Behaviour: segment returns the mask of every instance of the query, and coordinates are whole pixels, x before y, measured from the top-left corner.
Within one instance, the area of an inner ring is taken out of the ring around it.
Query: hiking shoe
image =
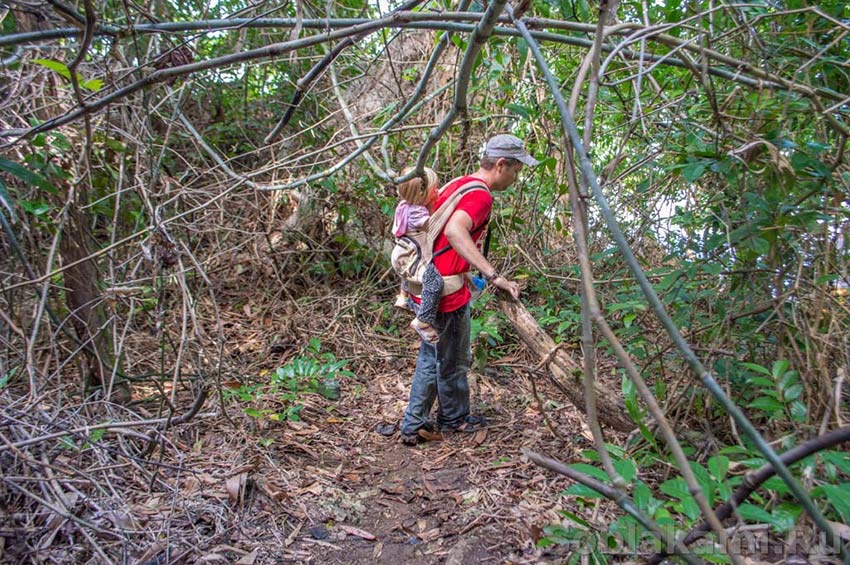
[[[422,442],[426,441],[425,439],[420,437],[418,433],[412,434],[401,434],[400,439],[401,443],[408,446],[415,446]]]
[[[487,420],[482,416],[476,416],[468,415],[462,422],[461,424],[454,426],[443,426],[441,429],[445,431],[467,433],[473,434],[482,429],[487,427]]]
[[[413,434],[400,434],[401,443],[405,445],[412,446],[422,443],[432,441],[440,441],[443,439],[440,431],[436,430],[432,424],[426,423],[423,427],[419,429]]]
[[[435,344],[439,341],[439,334],[434,326],[422,321],[415,317],[410,323],[410,327],[414,329],[419,335],[423,342]]]
[[[394,307],[402,310],[413,311],[408,301],[408,297],[399,293],[396,298],[394,305]]]

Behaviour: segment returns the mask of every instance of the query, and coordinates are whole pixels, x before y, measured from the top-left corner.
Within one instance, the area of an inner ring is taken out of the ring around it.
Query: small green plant
[[[79,445],[74,441],[71,435],[64,435],[58,438],[59,446],[63,449],[80,452],[84,451],[92,447],[96,443],[100,441],[106,432],[106,428],[98,428],[91,431],[84,441]]]
[[[489,354],[503,339],[499,332],[499,325],[500,320],[496,314],[491,314],[486,317],[477,318],[471,318],[471,342],[473,349],[473,365],[476,370],[481,370],[485,365]]]
[[[20,369],[20,367],[13,367],[4,374],[0,379],[0,390],[4,389],[9,383],[13,379]]]
[[[545,527],[543,531],[545,535],[538,540],[537,546],[543,548],[558,545],[563,545],[570,548],[569,556],[565,562],[569,565],[574,565],[584,562],[583,557],[587,555],[587,563],[595,565],[607,565],[608,559],[602,549],[606,547],[607,541],[605,534],[592,526],[589,522],[570,512],[564,511],[558,511],[565,519],[566,525],[550,525]]]
[[[33,62],[54,71],[63,77],[69,80],[71,79],[71,70],[63,63],[49,59],[35,59]],[[103,80],[99,79],[93,79],[83,80],[81,75],[77,72],[76,76],[80,87],[91,92],[97,92],[104,84]]]
[[[276,409],[247,407],[243,409],[246,415],[259,419],[298,421],[303,407],[302,398],[307,394],[320,394],[333,399],[336,392],[334,384],[338,379],[353,376],[352,372],[345,369],[348,360],[337,360],[333,353],[321,351],[321,342],[314,337],[306,347],[303,354],[294,358],[285,365],[272,372],[268,384],[242,385],[238,388],[225,390],[225,399],[235,399],[244,403],[262,401],[266,395],[275,396],[282,405],[282,409]]]
[[[659,550],[661,543],[630,515],[623,513],[604,529],[580,518],[585,512],[589,514],[603,495],[576,482],[560,494],[571,497],[570,505],[576,512],[560,512],[565,519],[544,529],[544,534],[537,546],[567,545],[573,554],[590,556],[595,563],[604,563],[607,556]],[[630,484],[629,492],[635,507],[644,515],[655,522],[667,536],[673,539],[691,530],[703,517],[695,500],[681,475],[657,482],[639,477],[637,470],[650,477],[655,473],[645,471],[656,461],[667,461],[671,458],[656,442],[651,443],[631,454],[616,446],[607,445],[615,470]],[[828,450],[814,454],[795,463],[790,469],[797,476],[808,476],[813,483],[811,494],[816,501],[821,501],[827,518],[845,524],[850,518],[850,457],[844,452]],[[760,468],[766,462],[760,452],[750,445],[736,445],[722,448],[703,462],[690,461],[690,467],[709,506],[716,507],[730,499],[737,488],[743,484],[747,472]],[[803,515],[803,509],[796,501],[784,481],[774,475],[735,508],[736,515],[752,524],[766,524],[777,534],[787,533],[795,528]],[[781,392],[796,384],[785,363],[775,364],[769,382],[778,390],[762,393],[772,398],[784,398]],[[610,485],[609,476],[598,466],[599,456],[596,451],[588,450],[582,454],[589,463],[570,464],[570,468]],[[729,557],[713,543],[693,548],[705,560],[712,563],[729,563]],[[627,404],[636,402],[625,385]],[[634,404],[628,413],[642,416]]]
[[[748,407],[762,412],[768,421],[781,420],[789,420],[796,423],[805,423],[807,413],[806,406],[800,399],[804,387],[796,370],[791,370],[788,360],[777,360],[770,369],[754,363],[741,363],[742,367],[749,369],[743,384],[743,395],[749,400]]]

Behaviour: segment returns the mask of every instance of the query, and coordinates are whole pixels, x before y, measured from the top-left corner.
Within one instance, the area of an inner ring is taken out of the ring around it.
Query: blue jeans
[[[446,313],[438,312],[434,326],[440,334],[440,341],[436,344],[421,343],[412,383],[408,406],[402,423],[401,432],[407,435],[415,434],[417,430],[425,426],[435,399],[438,401],[437,423],[439,427],[456,427],[462,424],[470,411],[469,389],[467,375],[471,361],[470,342],[470,312],[469,303],[457,310]]]

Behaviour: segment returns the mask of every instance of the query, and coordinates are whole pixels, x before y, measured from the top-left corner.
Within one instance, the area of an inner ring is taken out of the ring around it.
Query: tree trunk
[[[520,337],[532,351],[542,359],[547,359],[547,366],[572,404],[583,413],[586,412],[582,379],[582,367],[581,362],[562,349],[555,350],[556,345],[522,304],[518,302],[501,299],[499,303],[501,309],[508,317]],[[612,391],[604,389],[597,381],[596,385],[597,407],[601,425],[626,433],[637,427],[628,417],[624,406]]]
[[[69,216],[60,243],[60,251],[65,268],[63,272],[66,300],[75,332],[83,345],[81,370],[84,386],[101,385],[108,391],[112,374],[112,369],[116,361],[113,354],[112,339],[112,323],[106,324],[100,292],[97,265],[93,259],[86,259],[90,255],[84,223],[84,215],[79,211],[84,199],[77,195],[77,202],[69,210]],[[116,379],[112,387],[112,400],[121,403],[129,401],[130,397],[129,385]]]

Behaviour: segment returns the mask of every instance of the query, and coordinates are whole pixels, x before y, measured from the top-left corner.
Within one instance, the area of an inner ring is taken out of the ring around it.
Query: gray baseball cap
[[[539,161],[532,157],[525,149],[523,141],[518,137],[508,134],[500,134],[494,136],[488,140],[485,146],[483,157],[506,158],[513,158],[529,166],[535,166],[539,164]]]

